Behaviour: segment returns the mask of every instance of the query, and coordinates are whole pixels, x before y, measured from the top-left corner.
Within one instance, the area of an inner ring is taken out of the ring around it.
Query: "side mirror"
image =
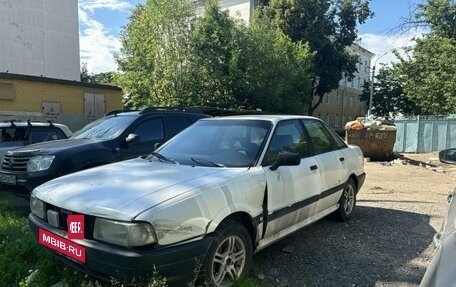
[[[299,165],[301,160],[300,156],[296,153],[288,152],[279,152],[279,153],[275,162],[270,166],[270,170],[276,170],[281,166],[295,166]]]
[[[125,140],[127,144],[136,144],[140,142],[140,137],[136,134],[129,134]]]
[[[155,150],[163,144],[158,142],[154,144],[154,150]]]

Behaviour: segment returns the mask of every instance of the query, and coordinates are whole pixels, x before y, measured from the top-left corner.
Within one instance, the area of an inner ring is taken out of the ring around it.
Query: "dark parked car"
[[[128,112],[116,111],[109,113],[104,117],[93,122],[76,132],[68,139],[34,144],[8,152],[4,156],[0,170],[0,183],[4,189],[28,196],[35,187],[51,179],[76,171],[136,157],[150,153],[158,146],[198,120],[208,116],[202,113],[188,112],[181,110],[147,108],[141,111],[132,111]]]
[[[456,148],[452,148],[444,150],[443,150],[439,152],[439,160],[444,163],[452,164],[456,164]]]

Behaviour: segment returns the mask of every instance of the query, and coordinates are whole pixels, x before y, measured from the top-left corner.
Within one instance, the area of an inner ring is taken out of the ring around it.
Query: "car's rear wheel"
[[[240,278],[246,276],[250,268],[252,261],[252,245],[249,233],[243,225],[238,222],[233,221],[229,221],[220,225],[211,237],[213,240],[202,266],[201,282],[216,286],[231,286]]]
[[[339,201],[339,207],[335,214],[336,219],[340,221],[346,221],[350,219],[351,218],[355,208],[356,204],[356,191],[357,191],[355,183],[352,178],[349,178],[346,183],[343,190],[341,197]]]

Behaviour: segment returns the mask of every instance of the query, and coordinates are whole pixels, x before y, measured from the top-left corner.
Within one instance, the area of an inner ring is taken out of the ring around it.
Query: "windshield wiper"
[[[226,167],[225,165],[208,160],[204,159],[197,158],[191,157],[191,160],[196,163],[204,166],[221,167]]]
[[[150,154],[156,157],[161,161],[164,162],[168,162],[176,164],[177,162],[176,160],[168,158],[161,154],[157,152],[153,152]]]

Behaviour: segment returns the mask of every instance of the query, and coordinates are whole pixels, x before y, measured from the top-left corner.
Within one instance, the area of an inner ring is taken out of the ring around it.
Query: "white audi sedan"
[[[41,245],[56,253],[57,257],[73,267],[98,278],[122,277],[146,277],[155,269],[171,283],[181,287],[195,278],[221,286],[228,286],[248,273],[254,253],[298,230],[330,214],[342,221],[350,219],[355,209],[356,197],[365,179],[363,154],[358,147],[348,145],[319,119],[311,117],[282,115],[252,115],[202,119],[173,138],[148,156],[95,168],[60,177],[37,187],[31,196],[29,222]]]

